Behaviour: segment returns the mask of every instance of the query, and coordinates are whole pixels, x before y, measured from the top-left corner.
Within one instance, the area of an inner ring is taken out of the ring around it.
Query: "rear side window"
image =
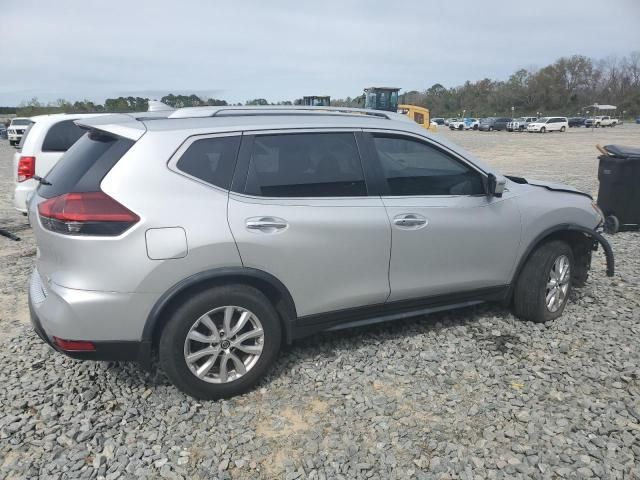
[[[307,133],[257,136],[255,139],[244,193],[269,197],[331,197],[366,196],[367,192],[361,163],[354,135],[350,133]]]
[[[131,147],[135,143],[131,140],[94,130],[85,135],[70,148],[46,176],[46,180],[52,185],[41,184],[38,188],[38,194],[46,199],[72,192],[92,192],[100,190],[100,183],[106,174]]]
[[[229,189],[235,166],[236,158],[240,142],[240,136],[223,137],[209,138],[197,140],[192,143],[183,154],[176,164],[176,168],[185,173],[200,180],[225,189]]]
[[[54,124],[48,131],[43,141],[42,150],[50,152],[66,152],[86,131],[77,126],[74,122],[74,120],[67,120]]]

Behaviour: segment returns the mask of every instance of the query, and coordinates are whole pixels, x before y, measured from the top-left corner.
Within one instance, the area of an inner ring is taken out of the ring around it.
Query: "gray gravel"
[[[618,264],[615,278],[605,278],[603,259],[597,254],[589,283],[574,295],[562,318],[543,326],[520,321],[499,306],[482,306],[373,327],[322,335],[302,341],[282,353],[275,369],[252,393],[226,401],[200,403],[177,392],[161,374],[149,375],[133,364],[79,363],[52,352],[24,324],[25,276],[31,267],[33,242],[27,230],[20,247],[0,237],[3,258],[0,267],[0,328],[8,332],[0,341],[0,478],[283,478],[287,479],[380,478],[640,478],[640,349],[636,348],[640,325],[640,233],[628,232],[611,237]],[[555,173],[545,168],[546,178],[572,182],[592,191],[596,189],[595,170],[575,172],[570,166],[582,160],[569,154],[561,159],[536,158],[534,146],[528,154],[527,142],[569,143],[568,151],[589,150],[589,169],[595,165],[595,143],[613,143],[590,137],[585,132],[540,136],[464,132],[444,133],[491,161],[492,144],[496,162],[506,172],[526,174],[532,164],[555,165]],[[8,149],[0,144],[0,187],[8,188]],[[597,135],[629,136],[625,144],[639,138],[640,129],[627,126]],[[0,207],[0,224],[18,226],[22,219],[11,212],[6,203]]]

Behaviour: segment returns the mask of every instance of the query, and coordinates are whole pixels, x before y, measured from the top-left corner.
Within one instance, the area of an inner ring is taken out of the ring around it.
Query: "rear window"
[[[46,175],[46,179],[52,185],[45,185],[41,184],[38,188],[38,194],[45,198],[49,198],[72,192],[91,192],[100,190],[100,183],[106,174],[131,147],[135,143],[131,140],[94,130],[81,138],[66,152],[50,172]]]
[[[20,152],[21,151],[26,141],[28,135],[32,128],[34,124],[35,123],[30,123],[28,127],[25,130],[22,137],[21,138],[17,148]]]
[[[177,162],[176,167],[183,172],[191,176],[211,184],[225,189],[229,188],[233,174],[241,136],[229,136],[227,137],[219,137],[197,140],[192,143]]]
[[[48,131],[43,141],[42,150],[50,152],[66,152],[86,131],[77,126],[74,122],[74,120],[67,120],[54,124]]]

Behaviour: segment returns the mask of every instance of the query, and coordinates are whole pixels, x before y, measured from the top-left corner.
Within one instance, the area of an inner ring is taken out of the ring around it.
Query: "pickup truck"
[[[612,127],[617,126],[618,120],[609,116],[597,116],[593,118],[588,118],[585,122],[585,127],[593,127],[597,128],[602,127]]]
[[[527,130],[528,124],[536,121],[538,117],[520,117],[516,118],[509,122],[507,122],[506,128],[508,132],[518,131],[522,132]]]

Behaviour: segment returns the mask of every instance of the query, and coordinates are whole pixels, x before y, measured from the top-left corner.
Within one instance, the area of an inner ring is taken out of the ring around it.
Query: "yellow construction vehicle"
[[[402,113],[407,115],[417,123],[428,129],[434,130],[435,126],[430,126],[430,114],[428,109],[420,106],[404,104],[398,104],[399,93],[400,88],[392,87],[370,87],[364,89],[364,94],[365,108],[379,110]]]
[[[423,107],[413,105],[403,104],[399,104],[397,109],[398,113],[402,113],[406,115],[417,123],[421,125],[426,129],[435,130],[436,126],[431,126],[430,121],[430,113],[428,109]]]

